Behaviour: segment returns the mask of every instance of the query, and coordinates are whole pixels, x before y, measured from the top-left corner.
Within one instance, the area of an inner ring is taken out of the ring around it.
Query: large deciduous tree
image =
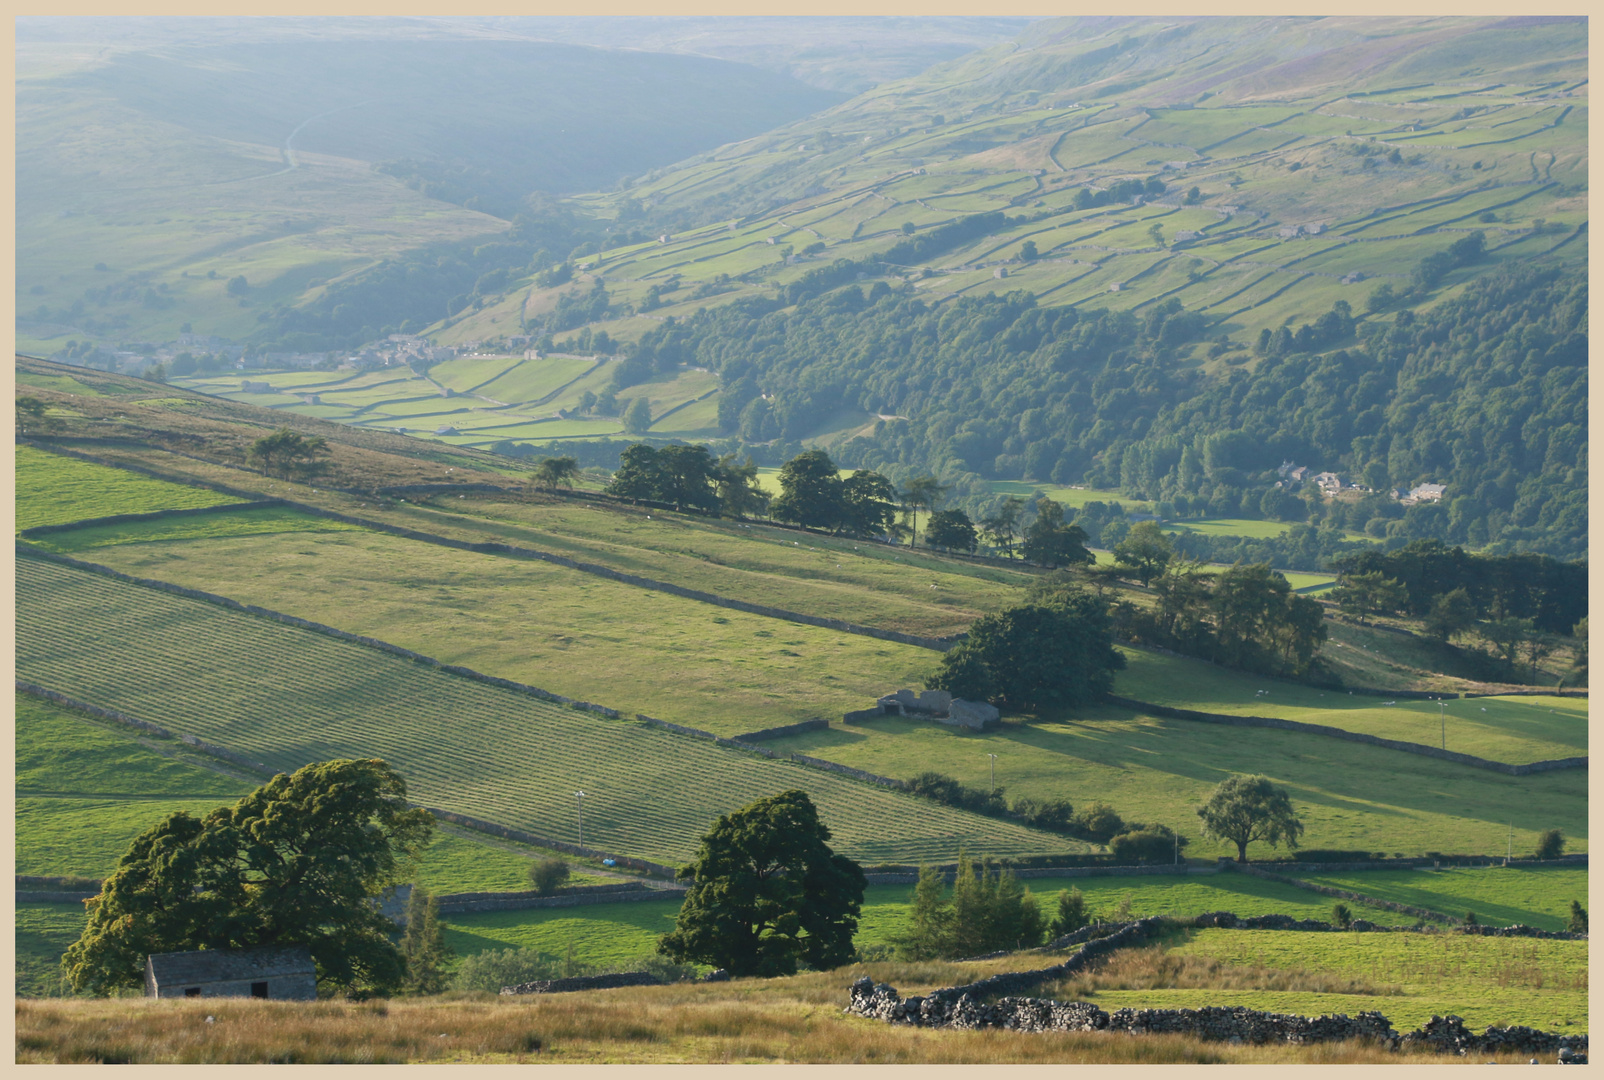
[[[973,552],[977,546],[978,539],[975,527],[966,514],[961,509],[947,509],[932,514],[927,525],[927,545],[957,551]]]
[[[88,907],[87,928],[61,961],[74,989],[98,993],[141,985],[147,953],[307,944],[322,987],[353,993],[387,993],[400,987],[408,976],[405,960],[391,939],[394,926],[375,906],[375,897],[408,877],[433,834],[433,818],[426,810],[407,808],[405,781],[379,760],[338,760],[307,765],[293,774],[280,774],[230,807],[219,807],[199,819],[179,811],[137,837]]]
[[[767,977],[794,974],[799,960],[823,970],[849,962],[866,883],[859,865],[827,846],[831,835],[806,793],[791,789],[719,818],[703,839],[695,860],[678,872],[681,878],[693,878],[673,931],[659,939],[658,951],[678,962],[702,962],[725,968],[734,975]]]
[[[1079,525],[1065,524],[1063,505],[1044,497],[1038,500],[1036,518],[1026,530],[1021,550],[1024,558],[1048,567],[1067,565],[1090,564],[1095,558],[1085,546],[1088,536]]]
[[[1151,579],[1168,565],[1174,554],[1171,541],[1156,521],[1143,521],[1133,526],[1128,534],[1113,548],[1114,562],[1138,575],[1142,585],[1146,587]]]
[[[843,483],[837,474],[837,467],[824,450],[809,450],[786,462],[781,468],[778,477],[781,493],[771,504],[771,513],[777,519],[817,528],[831,527],[840,517]]]
[[[970,628],[969,638],[945,654],[929,685],[972,700],[986,700],[1016,708],[1073,707],[1089,703],[1111,690],[1114,671],[1124,667],[1124,659],[1112,646],[1112,630],[1104,604],[1084,592],[1070,592],[1050,606],[1031,603],[978,619]]]
[[[1268,778],[1261,775],[1235,775],[1223,781],[1215,788],[1207,802],[1197,809],[1206,836],[1236,844],[1238,851],[1238,862],[1247,862],[1247,846],[1254,841],[1267,842],[1274,848],[1283,842],[1295,848],[1304,829],[1285,790],[1275,787]]]

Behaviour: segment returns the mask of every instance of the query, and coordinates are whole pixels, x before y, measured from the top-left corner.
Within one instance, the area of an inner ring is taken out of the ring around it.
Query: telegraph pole
[[[1444,705],[1442,699],[1438,699],[1440,723],[1440,727],[1441,749],[1446,749]]]
[[[583,853],[583,798],[585,793],[582,791],[575,792],[578,802],[578,845],[581,856]]]
[[[991,774],[991,790],[996,791],[995,772],[995,762],[998,756],[996,753],[989,753]]]

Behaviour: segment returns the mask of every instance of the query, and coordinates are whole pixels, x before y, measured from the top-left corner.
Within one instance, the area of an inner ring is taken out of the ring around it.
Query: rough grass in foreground
[[[1254,1047],[1202,1042],[1189,1037],[987,1031],[935,1031],[893,1026],[840,1014],[852,972],[840,971],[783,979],[641,988],[552,996],[543,1000],[496,1000],[485,995],[448,999],[297,1003],[241,999],[193,1001],[139,999],[17,1003],[17,1062],[232,1063],[732,1063],[791,1062],[824,1064],[1027,1063],[1378,1063],[1440,1060],[1434,1055],[1401,1055],[1358,1043]],[[1507,1054],[1496,1061],[1525,1062]]]

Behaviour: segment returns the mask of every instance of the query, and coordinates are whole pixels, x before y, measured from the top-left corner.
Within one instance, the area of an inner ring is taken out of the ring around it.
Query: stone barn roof
[[[148,958],[148,969],[159,985],[168,985],[259,980],[295,975],[315,975],[315,966],[306,945],[241,950],[225,949],[152,954]]]

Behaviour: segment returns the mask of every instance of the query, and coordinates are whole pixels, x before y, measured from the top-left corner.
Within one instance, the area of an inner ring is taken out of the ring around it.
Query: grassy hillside
[[[114,515],[222,505],[243,501],[236,497],[198,487],[187,487],[49,453],[25,445],[16,449],[16,498],[18,510],[16,526],[19,530]]]
[[[31,67],[18,92],[18,222],[20,335],[24,346],[53,352],[70,339],[135,342],[172,340],[182,324],[240,341],[255,333],[267,308],[315,301],[328,283],[410,250],[495,237],[535,190],[576,191],[613,187],[619,178],[800,117],[843,98],[787,77],[720,60],[517,41],[387,38],[381,30],[370,41],[342,35],[310,40],[91,50],[58,66]],[[239,274],[253,287],[243,304],[224,289]]]
[[[808,754],[886,775],[907,776],[934,769],[982,791],[990,786],[990,754],[996,753],[996,782],[1013,798],[1068,799],[1078,808],[1097,802],[1109,803],[1124,819],[1165,824],[1192,838],[1188,853],[1195,857],[1235,854],[1235,847],[1201,839],[1195,810],[1218,782],[1237,772],[1262,773],[1287,790],[1305,827],[1302,846],[1417,854],[1427,851],[1502,853],[1513,821],[1516,851],[1531,851],[1543,829],[1561,827],[1577,851],[1585,848],[1588,831],[1585,769],[1516,778],[1391,750],[1285,731],[1230,728],[1147,716],[1103,706],[1063,718],[1039,718],[976,734],[922,721],[893,718],[787,737],[768,744],[776,749]],[[1256,844],[1249,856],[1269,858],[1270,848]]]
[[[1008,823],[968,815],[829,773],[762,758],[635,724],[553,705],[312,633],[26,558],[19,561],[19,677],[216,742],[274,769],[292,769],[314,760],[359,753],[384,758],[407,778],[413,799],[562,839],[576,835],[570,823],[572,791],[587,790],[587,842],[596,848],[673,862],[689,859],[701,834],[717,815],[793,786],[809,790],[835,834],[839,849],[867,862],[949,857],[961,846],[1010,854],[1075,850],[1085,846]],[[248,658],[274,657],[270,666]]]
[[[605,252],[593,262],[614,280],[652,282],[677,273],[685,286],[724,274],[785,284],[821,262],[885,252],[911,222],[916,232],[992,209],[1024,213],[1009,225],[921,264],[937,271],[918,286],[934,297],[1023,288],[1045,303],[1129,307],[1172,296],[1246,334],[1313,317],[1344,297],[1359,311],[1373,284],[1343,283],[1354,271],[1386,281],[1427,253],[1432,232],[1481,224],[1523,256],[1535,218],[1571,229],[1585,217],[1585,96],[1575,96],[1585,73],[1585,45],[1577,22],[1494,29],[1492,20],[1399,19],[1068,20],[1038,23],[1018,45],[991,49],[874,90],[825,114],[660,171],[628,194],[700,223],[667,244]],[[1073,195],[1081,186],[1160,175],[1170,194],[1146,205],[1074,210]],[[793,266],[778,255],[816,242],[825,250]],[[1325,226],[1314,236],[1283,237],[1279,230],[1308,223]],[[1041,257],[1022,264],[1018,248],[1029,238]],[[991,275],[997,264],[1009,268],[1006,286]]]
[[[1403,741],[1423,743],[1512,764],[1587,754],[1587,700],[1552,697],[1471,698],[1446,701],[1441,711],[1433,700],[1384,700],[1251,676],[1207,664],[1138,650],[1125,650],[1128,667],[1117,675],[1115,693],[1148,702],[1217,713],[1274,717],[1336,727]]]

